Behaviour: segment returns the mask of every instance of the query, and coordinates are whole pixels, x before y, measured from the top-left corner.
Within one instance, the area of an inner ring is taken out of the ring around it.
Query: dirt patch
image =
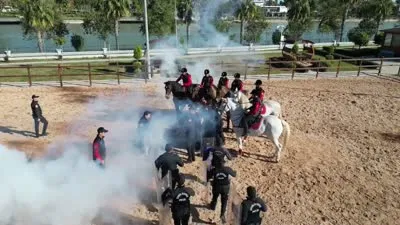
[[[396,224],[400,213],[400,182],[398,168],[400,168],[400,113],[400,83],[379,79],[326,79],[322,80],[265,81],[266,96],[281,103],[285,120],[291,125],[292,133],[288,147],[284,152],[280,164],[271,163],[268,159],[273,153],[273,148],[271,143],[260,138],[250,138],[245,148],[248,154],[229,163],[238,172],[239,192],[243,197],[246,185],[255,185],[261,197],[268,202],[269,210],[263,224]],[[13,88],[1,88],[0,93],[4,100],[0,123],[0,139],[2,144],[40,155],[49,144],[61,135],[71,133],[71,123],[81,120],[79,131],[72,131],[90,142],[92,135],[91,131],[96,125],[96,121],[91,120],[83,121],[80,115],[86,111],[85,104],[96,98],[131,93],[132,87],[121,86],[106,88]],[[48,137],[36,139],[32,137],[33,123],[29,106],[32,94],[39,95],[44,114],[50,123]],[[138,218],[143,224],[154,224],[156,219],[156,214],[144,206],[127,209],[131,222]],[[188,184],[199,193],[205,188],[197,181],[202,167],[201,162],[197,161],[184,167],[183,172],[188,175]],[[200,194],[192,201],[196,207],[196,220],[208,223],[217,219],[218,215],[204,208],[207,203]],[[142,105],[156,105],[164,101],[162,84],[138,87],[134,90],[144,90],[145,95],[150,96],[155,99]],[[228,132],[227,147],[233,150],[237,148],[233,135]],[[110,110],[123,110],[127,103],[115,103]]]

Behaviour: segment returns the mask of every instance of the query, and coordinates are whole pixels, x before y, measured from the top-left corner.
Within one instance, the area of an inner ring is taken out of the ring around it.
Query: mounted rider
[[[204,75],[202,79],[200,87],[201,89],[201,98],[204,98],[208,103],[208,101],[211,97],[211,89],[213,86],[213,78],[210,74],[209,68],[204,70]]]
[[[183,85],[182,85],[186,94],[190,95],[191,91],[192,92],[191,88],[192,84],[192,76],[188,73],[186,68],[182,68],[181,70],[181,74],[176,81],[178,84],[181,79],[183,81]]]
[[[261,85],[262,85],[262,81],[261,80],[257,80],[254,85],[256,85],[256,88],[252,90],[250,94],[251,94],[251,97],[249,98],[250,102],[253,98],[253,96],[258,96],[258,98],[262,101],[264,100],[264,96],[265,92],[262,88]]]
[[[249,109],[250,111],[244,115],[244,121],[242,121],[243,125],[243,136],[246,138],[248,134],[248,132],[249,126],[250,126],[256,122],[257,122],[260,117],[262,110],[262,102],[258,96],[257,95],[253,95],[251,101],[252,105]]]
[[[227,78],[227,74],[226,72],[222,72],[221,77],[219,80],[217,87],[219,89],[220,89],[225,86],[228,90],[229,89],[228,84],[229,83],[229,79]]]
[[[243,83],[240,79],[240,73],[236,73],[235,72],[234,77],[235,78],[231,85],[231,91],[233,92],[237,91],[235,90],[243,91]]]

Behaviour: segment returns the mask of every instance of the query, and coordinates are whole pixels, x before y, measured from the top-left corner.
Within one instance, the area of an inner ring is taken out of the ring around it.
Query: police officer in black
[[[139,121],[138,124],[139,139],[138,142],[139,148],[144,148],[144,139],[147,134],[148,134],[152,113],[149,111],[145,111]]]
[[[263,200],[257,197],[256,193],[256,189],[252,186],[247,187],[247,197],[242,203],[241,221],[241,225],[261,225],[262,219],[260,216],[261,211],[262,212],[266,212],[267,211],[267,207]]]
[[[185,187],[184,182],[186,181],[181,173],[178,178],[178,187],[173,190],[168,188],[162,195],[162,199],[164,206],[168,200],[172,200],[171,208],[172,216],[174,221],[174,225],[188,225],[190,217],[190,206],[191,208],[190,197],[195,195],[193,189]]]
[[[48,122],[44,116],[42,115],[42,111],[38,101],[39,96],[35,95],[32,95],[31,110],[32,108],[32,116],[34,120],[35,129],[35,133],[37,138],[39,137],[39,123],[42,122],[43,124],[42,136],[46,136],[46,131],[48,126]]]
[[[177,166],[183,167],[184,164],[181,158],[176,154],[172,152],[173,148],[170,144],[166,144],[165,148],[166,152],[159,156],[155,161],[155,165],[158,171],[160,168],[162,172],[162,178],[163,178],[167,175],[169,170],[171,172],[172,182],[172,189],[175,189],[175,187],[179,177],[179,170]]]
[[[211,171],[207,180],[213,179],[212,180],[212,194],[213,194],[211,203],[210,204],[210,209],[215,210],[218,198],[221,194],[221,213],[220,217],[222,222],[225,223],[226,221],[225,214],[229,195],[230,187],[230,176],[232,177],[236,177],[236,172],[230,168],[228,167],[223,166],[222,162],[217,162],[215,166]]]

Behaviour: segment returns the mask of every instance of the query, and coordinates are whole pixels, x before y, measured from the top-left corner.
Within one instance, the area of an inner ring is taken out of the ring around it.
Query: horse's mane
[[[245,93],[239,91],[238,94],[238,99],[237,99],[239,104],[240,104],[242,108],[246,109],[250,107],[251,107],[251,103],[250,103],[249,99]]]

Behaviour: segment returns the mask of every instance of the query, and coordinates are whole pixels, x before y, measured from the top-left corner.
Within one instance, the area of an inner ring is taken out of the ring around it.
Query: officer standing
[[[171,172],[172,184],[172,189],[175,189],[176,184],[179,178],[179,170],[177,166],[183,167],[184,164],[181,158],[176,154],[172,152],[173,148],[170,144],[166,144],[165,149],[166,152],[159,156],[155,161],[155,165],[158,171],[160,168],[162,172],[162,178],[163,178],[167,175],[169,170]]]
[[[241,221],[241,225],[261,225],[262,219],[260,216],[261,211],[262,212],[266,212],[267,211],[267,207],[263,200],[257,197],[256,193],[256,189],[252,186],[247,187],[247,197],[242,203]]]
[[[182,174],[180,174],[178,180],[178,187],[174,190],[169,189],[169,188],[162,194],[162,198],[164,205],[170,199],[172,199],[171,211],[174,222],[175,225],[188,225],[191,213],[190,215],[190,206],[191,208],[190,197],[191,197],[195,195],[193,189],[185,187],[184,182],[185,184],[185,180]]]
[[[97,135],[93,142],[92,149],[93,157],[93,161],[101,167],[103,168],[105,167],[106,149],[105,143],[104,141],[105,133],[109,132],[103,127],[99,127],[97,130]]]
[[[145,143],[144,143],[146,135],[148,135],[149,128],[152,115],[153,114],[149,111],[145,111],[140,119],[138,123],[138,129],[139,137],[138,144],[140,149],[141,147],[142,151],[145,151],[144,147]]]
[[[189,112],[186,122],[185,120],[186,130],[186,134],[188,157],[188,162],[193,162],[195,161],[195,157],[196,143],[200,142],[201,134],[201,129],[200,131],[201,123],[200,116],[196,109],[194,105],[193,104],[189,106]]]
[[[217,202],[219,195],[221,195],[221,212],[220,216],[222,223],[226,223],[225,213],[226,211],[229,194],[230,188],[230,176],[232,177],[236,177],[236,172],[230,168],[229,167],[225,167],[222,163],[217,163],[213,169],[211,170],[210,177],[209,176],[207,180],[212,179],[212,194],[213,194],[211,203],[210,204],[210,208],[211,210],[215,210]]]
[[[32,95],[31,110],[32,108],[32,116],[34,120],[34,125],[36,137],[37,139],[39,136],[39,123],[42,122],[43,124],[42,136],[46,136],[46,131],[48,126],[48,122],[44,116],[42,115],[42,111],[38,101],[39,96],[35,95]]]

